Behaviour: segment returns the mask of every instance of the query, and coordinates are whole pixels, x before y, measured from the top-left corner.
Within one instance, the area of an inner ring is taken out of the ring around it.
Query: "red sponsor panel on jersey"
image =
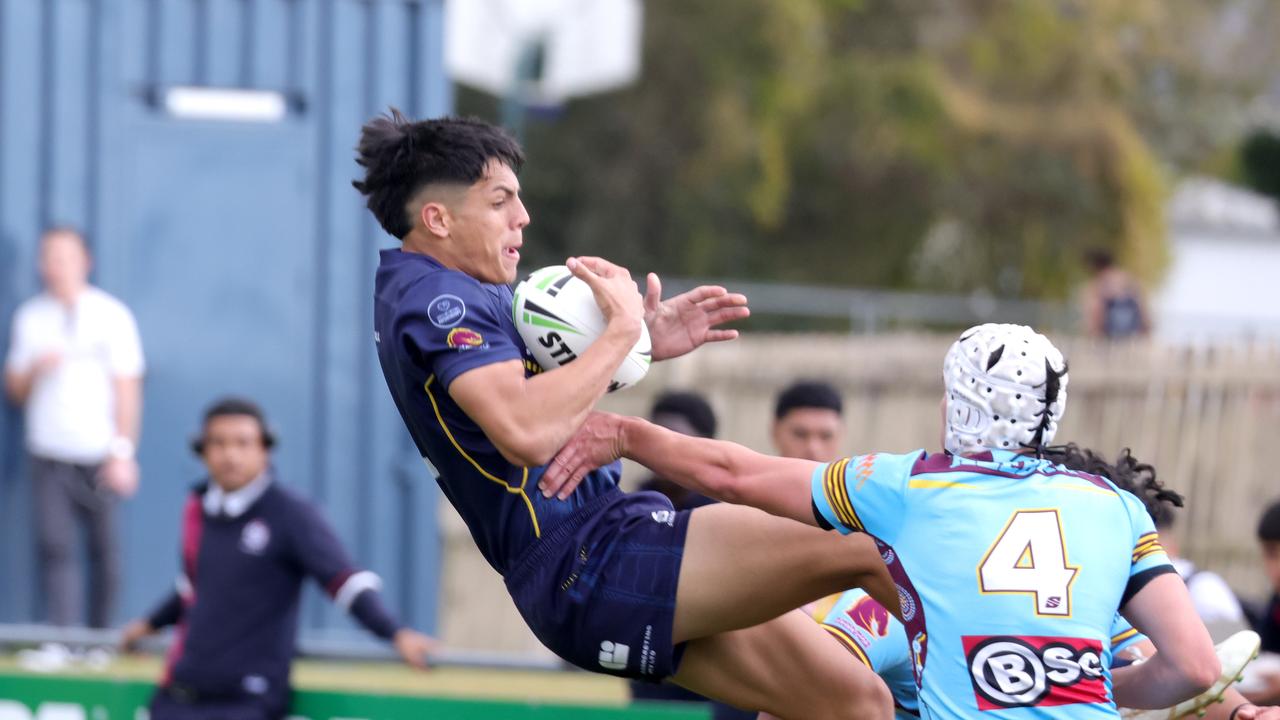
[[[1019,707],[1040,707],[1109,702],[1103,669],[1103,651],[1101,641],[1095,639],[1041,636],[963,636],[963,646],[979,710],[995,710]]]

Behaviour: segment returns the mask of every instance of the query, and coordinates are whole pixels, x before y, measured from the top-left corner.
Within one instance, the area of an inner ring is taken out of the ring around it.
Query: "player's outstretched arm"
[[[594,405],[605,393],[614,374],[640,336],[644,311],[642,299],[627,270],[595,258],[570,259],[568,265],[575,274],[590,285],[608,322],[605,332],[571,364],[526,379],[522,363],[515,360],[487,365],[462,373],[449,387],[449,394],[509,461],[523,467],[546,464],[580,425]]]
[[[1154,578],[1139,590],[1121,609],[1121,613],[1135,627],[1150,638],[1158,651],[1150,660],[1115,675],[1113,687],[1115,702],[1123,707],[1149,709],[1166,708],[1193,697],[1208,689],[1218,679],[1221,667],[1208,632],[1196,614],[1184,583],[1175,573],[1167,573]]]
[[[719,328],[723,324],[746,318],[750,314],[745,295],[730,292],[720,286],[702,286],[663,301],[661,297],[661,283],[657,274],[649,273],[647,277],[647,289],[644,300],[645,317],[652,343],[652,360],[659,361],[684,355],[706,343],[732,340],[738,336],[738,330]]]
[[[756,507],[776,515],[816,525],[811,506],[810,481],[817,464],[810,461],[764,455],[733,443],[687,436],[637,418],[593,411],[581,428],[553,460],[539,485],[545,494],[566,497],[589,471],[620,457],[627,457],[649,468],[659,475],[694,491],[723,501]]]

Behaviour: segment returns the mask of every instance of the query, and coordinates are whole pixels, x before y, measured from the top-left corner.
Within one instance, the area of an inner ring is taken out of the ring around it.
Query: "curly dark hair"
[[[416,121],[411,121],[396,108],[390,108],[389,113],[375,118],[363,126],[357,149],[357,163],[365,169],[365,179],[352,181],[353,186],[367,198],[367,206],[385,231],[401,240],[412,230],[414,214],[408,207],[410,200],[426,186],[435,183],[470,185],[482,179],[490,161],[498,160],[518,172],[524,161],[524,154],[518,143],[502,129],[478,119],[450,117]]]
[[[1128,448],[1121,451],[1114,464],[1110,463],[1091,450],[1082,448],[1074,443],[1064,445],[1045,447],[1043,453],[1044,459],[1072,470],[1083,472],[1108,478],[1118,487],[1131,493],[1140,499],[1157,527],[1168,527],[1172,525],[1175,507],[1184,507],[1184,497],[1178,493],[1165,487],[1156,479],[1156,471],[1152,465],[1138,461]]]

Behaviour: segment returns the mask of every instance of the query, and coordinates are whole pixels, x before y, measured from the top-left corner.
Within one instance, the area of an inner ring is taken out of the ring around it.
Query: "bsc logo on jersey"
[[[1080,638],[1033,636],[962,636],[963,644],[979,710],[992,710],[1019,707],[1042,707],[1086,703],[1108,703],[1102,664],[1102,646],[1098,640]]]

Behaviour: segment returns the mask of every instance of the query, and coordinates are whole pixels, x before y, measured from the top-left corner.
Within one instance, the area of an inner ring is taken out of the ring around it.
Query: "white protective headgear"
[[[1017,449],[1048,445],[1054,436],[1066,405],[1067,367],[1061,352],[1045,337],[1027,326],[1008,324],[985,324],[968,329],[950,348],[944,362],[944,382],[946,390],[945,449],[953,454],[975,453],[987,449]]]

